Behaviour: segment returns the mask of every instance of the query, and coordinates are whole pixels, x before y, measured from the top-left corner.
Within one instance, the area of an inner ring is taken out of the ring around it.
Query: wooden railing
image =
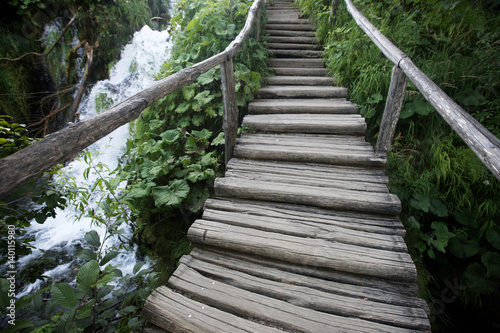
[[[165,96],[192,83],[201,75],[217,65],[221,65],[222,86],[224,111],[223,122],[223,128],[225,136],[225,146],[226,162],[231,158],[236,140],[238,124],[238,112],[236,104],[235,85],[233,65],[233,59],[241,50],[246,40],[251,33],[254,22],[257,18],[257,25],[256,38],[258,39],[260,23],[260,7],[264,0],[255,0],[249,11],[245,25],[238,35],[228,46],[224,51],[212,57],[169,76],[126,100],[97,115],[77,123],[52,134],[40,141],[9,156],[0,160],[0,198],[22,184],[54,166],[67,160],[87,147],[120,127],[139,117],[142,111]]]
[[[489,170],[494,174],[496,178],[500,180],[500,140],[490,132],[455,102],[419,69],[406,54],[401,51],[372,24],[353,4],[351,0],[345,0],[349,12],[360,27],[394,65],[387,99],[376,147],[377,152],[387,154],[390,148],[403,103],[408,78],[412,81],[422,94],[444,119],[475,153]],[[336,12],[338,0],[332,0],[332,13]]]

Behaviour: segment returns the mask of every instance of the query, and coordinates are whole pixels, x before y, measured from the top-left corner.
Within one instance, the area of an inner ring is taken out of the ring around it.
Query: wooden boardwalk
[[[194,247],[191,253],[181,259],[180,264],[166,286],[158,288],[148,299],[143,312],[149,322],[157,326],[148,331],[193,332],[422,332],[430,330],[427,304],[417,297],[416,270],[403,239],[405,231],[398,217],[402,206],[397,197],[388,191],[384,157],[375,154],[371,145],[365,142],[366,122],[357,113],[357,107],[345,99],[347,92],[345,88],[335,87],[324,66],[320,49],[314,43],[314,28],[285,0],[275,0],[275,7],[268,7],[269,48],[275,55],[270,64],[277,75],[268,79],[268,86],[256,92],[257,99],[249,105],[249,114],[242,122],[251,129],[238,140],[225,176],[215,181],[216,198],[206,201],[203,218],[194,223],[187,234]]]

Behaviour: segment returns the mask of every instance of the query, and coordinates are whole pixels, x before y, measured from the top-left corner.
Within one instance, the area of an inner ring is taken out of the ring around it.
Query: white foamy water
[[[171,44],[167,31],[154,31],[145,25],[141,30],[135,33],[132,41],[122,50],[121,58],[115,65],[111,71],[109,79],[96,83],[89,94],[83,100],[78,112],[81,120],[94,116],[99,111],[104,110],[150,86],[154,82],[153,78],[167,58]],[[65,257],[65,263],[51,270],[44,273],[50,280],[59,281],[72,277],[77,268],[73,260],[80,248],[80,244],[85,244],[84,235],[91,230],[95,230],[100,235],[101,241],[105,238],[106,228],[92,223],[92,219],[84,217],[80,220],[76,220],[77,211],[75,207],[67,207],[67,209],[58,211],[56,218],[49,218],[43,225],[33,222],[28,231],[28,235],[34,235],[36,240],[31,244],[37,249],[30,255],[18,259],[18,270],[20,271],[32,261],[40,259],[45,255],[52,256],[57,253],[57,257]],[[130,126],[126,124],[91,146],[93,165],[103,164],[107,165],[110,171],[117,167],[119,158],[124,154]],[[77,186],[90,188],[98,177],[97,173],[91,172],[87,180],[83,177],[84,170],[90,166],[81,159],[77,159],[63,169],[63,173],[74,178]],[[136,261],[135,249],[124,251],[110,263],[114,265],[119,265],[124,274],[131,273]],[[92,195],[87,209],[99,210],[98,203],[101,195],[107,194],[97,192]],[[41,280],[25,287],[18,296],[22,296],[39,287]],[[122,242],[116,237],[112,237],[105,243],[106,247],[117,246]],[[124,237],[131,237],[132,232],[129,227],[124,225]],[[65,181],[63,177],[56,177],[55,181]],[[104,179],[109,175],[105,172]]]

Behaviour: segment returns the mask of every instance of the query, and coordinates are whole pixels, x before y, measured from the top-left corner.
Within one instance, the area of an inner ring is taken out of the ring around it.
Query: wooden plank
[[[212,251],[207,248],[200,249],[195,247],[189,256],[182,257],[187,258],[191,257],[223,267],[281,283],[308,287],[334,294],[340,295],[382,303],[422,309],[429,315],[429,310],[427,304],[423,299],[401,293],[396,290],[390,290],[392,286],[387,289],[385,285],[377,284],[373,281],[362,280],[336,281],[301,273],[294,273],[292,268],[290,272],[286,266],[281,266],[273,262],[266,261],[262,259],[258,260],[249,256],[231,254],[226,252]],[[371,286],[365,286],[366,283]]]
[[[268,48],[271,49],[296,49],[294,50],[300,49],[309,50],[320,49],[320,46],[315,44],[297,44],[277,43],[267,43]]]
[[[223,249],[210,247],[198,244],[192,250],[190,256],[219,265],[251,274],[258,275],[262,275],[270,280],[273,275],[268,274],[274,271],[278,277],[278,281],[284,281],[286,284],[286,277],[283,277],[283,273],[299,275],[300,280],[297,284],[305,283],[308,279],[312,279],[313,286],[320,289],[324,287],[326,291],[333,292],[333,287],[329,288],[329,284],[340,285],[339,291],[346,292],[351,288],[360,292],[364,292],[364,288],[370,288],[384,295],[403,295],[414,300],[419,291],[414,283],[393,281],[367,276],[357,275],[345,272],[337,271],[304,263],[298,264],[285,261],[287,257],[280,259],[269,258],[236,252],[231,252]],[[316,280],[325,282],[317,285]],[[426,304],[424,300],[419,299],[422,304]],[[425,306],[419,306],[426,311]],[[254,271],[250,271],[253,267]]]
[[[190,257],[186,256],[181,259],[181,263],[204,275],[235,287],[284,301],[295,305],[314,310],[341,316],[358,318],[388,325],[420,330],[429,330],[430,326],[427,315],[423,309],[419,308],[386,304],[372,301],[365,298],[356,298],[327,292],[315,288],[284,283],[266,279],[249,274],[225,268]]]
[[[305,85],[333,85],[334,81],[332,77],[325,77],[303,76],[271,76],[266,78],[266,83],[269,85],[300,85],[298,84]]]
[[[371,192],[368,194],[361,191],[354,191],[336,188],[334,192],[329,189],[319,187],[263,181],[227,178],[217,178],[214,185],[216,197],[221,198],[235,198],[265,200],[276,202],[295,203],[339,210],[357,211],[371,213],[389,215],[398,215],[401,211],[401,204],[398,197],[395,194]]]
[[[310,59],[306,58],[302,59],[291,58],[287,59],[283,58],[284,59],[270,59],[269,62],[271,67],[294,68],[324,68],[324,61],[321,59]]]
[[[283,56],[289,57],[308,58],[321,58],[323,54],[323,51],[308,50],[278,49],[269,49],[269,50],[273,55],[278,57]]]
[[[253,93],[259,98],[261,98],[268,97],[266,98],[283,97],[295,97],[297,98],[308,97],[342,98],[347,96],[347,88],[341,87],[312,86],[311,86],[268,86],[259,89]]]
[[[163,286],[156,289],[148,298],[144,306],[143,314],[148,321],[171,332],[179,333],[208,332],[216,333],[225,332],[252,333],[257,332],[270,332],[268,333],[280,332],[280,330],[253,322],[191,299]]]
[[[308,163],[274,162],[275,161],[259,161],[239,159],[235,158],[227,165],[227,170],[265,172],[269,172],[277,174],[296,176],[301,176],[305,178],[311,178],[329,180],[338,180],[366,182],[382,184],[386,185],[389,181],[383,170],[377,169],[367,169],[363,168],[323,165]]]
[[[191,242],[237,252],[252,254],[276,259],[285,258],[287,262],[327,268],[339,271],[391,280],[406,282],[416,282],[416,269],[408,253],[395,252],[358,246],[350,244],[339,244],[320,239],[313,239],[298,237],[220,223],[214,221],[196,220],[188,231],[188,238]]]
[[[298,31],[313,31],[314,29],[312,24],[269,24],[269,23],[266,25],[266,29],[273,30],[279,30]]]
[[[272,43],[291,43],[295,44],[297,43],[312,44],[316,43],[316,38],[314,37],[291,36],[290,36],[268,36],[268,41]]]
[[[335,149],[313,148],[309,148],[279,145],[256,145],[248,144],[242,145],[236,144],[234,154],[235,157],[262,160],[268,160],[315,163],[326,164],[349,165],[369,167],[385,167],[386,159],[382,156],[378,156],[373,153],[360,151],[354,152],[347,147]]]
[[[319,221],[281,218],[236,212],[232,212],[207,209],[203,215],[203,219],[207,221],[223,222],[222,223],[272,232],[299,237],[318,239],[324,239],[330,241],[372,248],[401,252],[407,252],[407,247],[402,237],[398,235],[392,235],[372,233],[356,230],[350,230],[331,224]]]
[[[268,69],[278,75],[292,75],[313,76],[318,76],[327,75],[329,71],[325,68],[297,68],[287,67],[268,67]]]
[[[226,171],[225,177],[232,177],[250,180],[267,181],[272,181],[282,183],[288,183],[309,186],[314,186],[332,189],[333,190],[339,189],[352,190],[366,192],[371,192],[390,193],[386,185],[369,182],[364,182],[357,180],[330,179],[320,178],[304,177],[304,175],[285,175],[281,173],[275,173],[270,170],[265,171],[245,170],[238,168],[237,170],[231,169]]]
[[[168,282],[171,286],[200,298],[205,302],[215,307],[244,316],[263,320],[288,329],[314,333],[330,332],[334,329],[346,330],[350,332],[405,332],[406,330],[355,318],[348,318],[319,312],[244,290],[203,276],[182,263]]]
[[[357,105],[350,102],[338,99],[309,99],[305,100],[289,99],[256,99],[248,104],[249,113],[254,114],[283,113],[289,114],[296,113],[320,113],[343,114],[357,114]],[[276,76],[274,77],[278,78],[281,76]],[[271,77],[267,79],[275,78]]]
[[[342,212],[295,204],[277,203],[233,199],[228,200],[214,199],[208,199],[205,203],[205,209],[211,209],[215,210],[246,213],[259,216],[294,220],[300,223],[303,221],[316,221],[320,223],[337,226],[345,229],[392,235],[405,235],[405,230],[402,224],[398,219],[378,216],[357,212]]]
[[[248,115],[244,117],[242,124],[253,128],[260,131],[273,132],[290,132],[313,133],[339,134],[354,135],[365,135],[367,126],[363,118],[358,115],[332,115],[324,114],[320,115],[314,114],[307,115],[299,114],[272,114],[270,115]]]
[[[278,36],[299,37],[310,37],[315,38],[316,36],[315,32],[301,31],[297,31],[277,30],[265,30],[265,33],[271,36]],[[310,43],[301,44],[306,46],[311,45],[315,45],[313,41]],[[296,45],[298,44],[288,43],[290,42],[284,42],[287,44],[292,45]],[[268,45],[272,43],[270,42],[269,41]]]
[[[278,134],[274,133],[244,133],[237,141],[240,145],[251,144],[274,145],[315,148],[320,147],[326,149],[336,149],[353,151],[358,151],[374,153],[373,149],[369,143],[365,141],[365,138],[361,136],[354,136],[327,134],[318,135],[320,134],[294,133],[282,133]]]

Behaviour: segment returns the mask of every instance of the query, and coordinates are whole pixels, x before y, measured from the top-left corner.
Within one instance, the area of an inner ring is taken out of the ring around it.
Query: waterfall
[[[168,31],[153,31],[149,26],[144,26],[141,30],[135,33],[132,40],[122,51],[120,59],[111,70],[109,79],[97,82],[89,93],[84,98],[78,111],[81,120],[91,117],[148,87],[153,83],[154,77],[168,57],[168,51],[171,45]],[[35,237],[33,254],[18,259],[18,271],[21,271],[31,263],[40,260],[47,256],[57,256],[62,263],[54,269],[43,273],[50,281],[73,281],[76,267],[75,256],[84,240],[84,235],[91,230],[97,231],[101,237],[101,242],[106,228],[93,224],[90,218],[75,219],[76,208],[70,206],[63,210],[58,210],[56,218],[49,218],[44,224],[32,223],[28,230],[28,234]],[[93,164],[106,164],[111,171],[117,167],[118,161],[125,151],[127,139],[129,135],[129,124],[119,128],[94,144],[89,148],[92,152]],[[86,180],[83,175],[84,171],[89,166],[83,160],[77,159],[64,168],[61,173],[73,177],[76,182],[77,186],[86,187],[92,186],[93,182],[99,176],[91,172]],[[132,249],[127,252],[122,253],[110,263],[114,265],[118,265],[124,274],[131,273],[136,261],[136,252]],[[18,294],[18,298],[37,289],[45,282],[38,280],[34,284],[28,285]],[[98,195],[92,195],[88,209],[98,210]],[[116,245],[121,241],[117,238],[113,237],[104,245],[108,247]],[[64,176],[57,176],[54,181],[64,181]],[[132,234],[130,228],[125,231],[125,236]]]

